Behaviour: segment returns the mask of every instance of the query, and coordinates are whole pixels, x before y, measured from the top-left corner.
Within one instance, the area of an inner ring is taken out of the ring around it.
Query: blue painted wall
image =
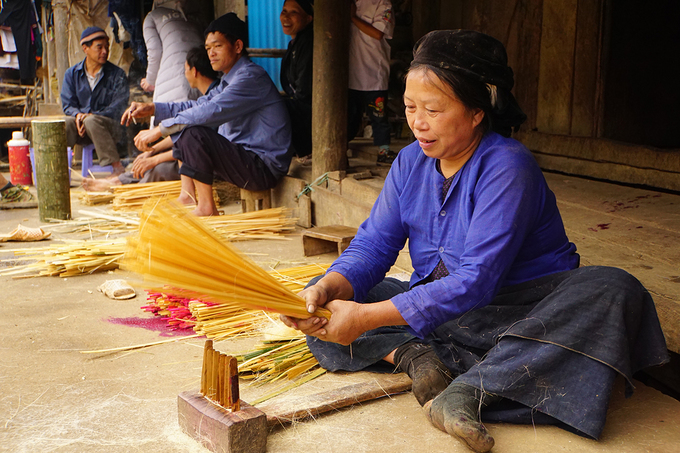
[[[248,8],[249,44],[249,48],[273,48],[286,49],[290,40],[289,36],[283,34],[279,17],[283,4],[283,0],[248,0],[247,4]],[[273,81],[280,90],[280,76],[281,58],[252,58],[253,61],[263,67],[271,77]]]

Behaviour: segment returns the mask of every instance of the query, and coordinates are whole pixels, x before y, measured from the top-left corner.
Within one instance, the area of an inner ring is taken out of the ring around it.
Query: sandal
[[[47,238],[51,236],[51,232],[46,232],[40,228],[31,228],[20,225],[7,235],[0,235],[0,242],[14,241],[21,242],[28,242],[39,241]]]

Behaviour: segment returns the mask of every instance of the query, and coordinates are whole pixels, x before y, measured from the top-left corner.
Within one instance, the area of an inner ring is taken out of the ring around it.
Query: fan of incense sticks
[[[139,234],[129,238],[125,257],[121,264],[124,268],[142,275],[147,281],[182,289],[198,298],[211,302],[249,309],[261,309],[300,318],[312,317],[307,311],[304,300],[280,283],[251,260],[240,254],[233,246],[224,242],[198,219],[177,203],[166,199],[157,199],[145,204],[140,215],[140,225]],[[331,313],[324,309],[318,309],[313,315],[329,318]]]

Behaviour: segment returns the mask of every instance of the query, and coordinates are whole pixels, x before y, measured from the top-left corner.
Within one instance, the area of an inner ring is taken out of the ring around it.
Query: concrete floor
[[[125,271],[62,279],[54,277],[26,279],[0,278],[3,291],[0,308],[0,452],[205,452],[204,448],[178,430],[176,397],[182,391],[198,389],[203,340],[193,339],[122,353],[86,355],[79,351],[147,343],[163,339],[166,333],[154,329],[153,322],[144,328],[124,324],[125,319],[151,320],[151,316],[138,308],[144,304],[144,295],[125,301],[112,301],[96,291],[98,285],[111,278],[135,278]],[[358,405],[273,431],[268,438],[268,452],[468,452],[467,448],[430,426],[412,395],[403,394]],[[495,453],[564,452],[647,452],[662,453],[680,451],[680,402],[641,384],[632,398],[624,399],[619,388],[611,404],[607,426],[600,442],[587,440],[553,427],[535,426],[489,425],[489,429],[496,439]],[[288,241],[249,241],[236,244],[264,267],[332,261],[333,255],[303,258],[299,232]],[[603,245],[588,235],[594,219],[577,220],[582,207],[560,204],[571,237],[585,254],[587,262],[600,261],[596,252]],[[558,194],[581,188],[581,195],[597,203],[598,194],[628,197],[627,188],[558,176],[548,178]],[[370,379],[370,375],[351,376],[334,374],[321,377],[285,397],[308,393]],[[37,209],[0,211],[0,233],[8,233],[19,223],[29,226],[39,226]],[[217,347],[227,353],[250,349],[253,339],[217,343]],[[242,385],[242,398],[248,402],[266,390]],[[648,222],[662,223],[668,219],[646,204]],[[13,258],[5,249],[34,245],[7,243],[0,245],[0,260]],[[75,235],[55,235],[54,240]],[[80,208],[74,198],[73,212]]]

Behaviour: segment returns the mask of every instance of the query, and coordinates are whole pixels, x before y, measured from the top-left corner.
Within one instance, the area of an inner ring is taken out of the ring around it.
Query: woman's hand
[[[350,301],[340,300],[338,299],[326,304],[325,308],[331,311],[331,319],[322,327],[318,329],[311,335],[325,341],[341,344],[346,346],[350,344],[368,329],[365,327],[363,311],[365,305]]]
[[[307,335],[316,337],[325,341],[348,345],[358,338],[365,330],[362,320],[362,305],[352,301],[347,301],[338,299],[325,304],[325,308],[331,311],[331,319],[317,317],[313,317],[306,319],[295,318],[282,315],[279,317],[287,326],[301,331]]]
[[[315,334],[326,325],[328,321],[326,318],[314,317],[306,319],[297,318],[281,315],[280,318],[287,326],[301,331],[307,335],[316,336]],[[313,313],[317,308],[322,307],[327,304],[328,298],[326,290],[319,284],[308,287],[298,294],[305,300],[308,313]]]

